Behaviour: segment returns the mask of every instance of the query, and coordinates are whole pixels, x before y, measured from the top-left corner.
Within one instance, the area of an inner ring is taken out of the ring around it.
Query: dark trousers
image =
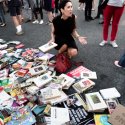
[[[93,0],[85,0],[85,20],[89,19],[90,17],[91,19],[91,14],[92,4]]]
[[[43,18],[43,14],[42,7],[38,8],[34,8],[33,11],[35,18],[38,19],[38,12],[40,15],[42,20]]]
[[[103,1],[104,0],[99,0],[98,8],[97,15],[96,17],[99,18],[102,13],[103,16],[103,8],[101,7],[100,6]]]
[[[1,23],[5,23],[4,12],[3,4],[4,3],[0,2],[0,21]]]
[[[124,53],[121,57],[118,64],[123,67],[125,67],[125,51]]]
[[[55,0],[55,13],[58,13],[59,5],[59,0]]]

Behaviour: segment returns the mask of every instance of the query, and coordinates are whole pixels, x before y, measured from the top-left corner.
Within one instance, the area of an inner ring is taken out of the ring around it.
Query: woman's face
[[[71,17],[72,15],[73,7],[71,2],[67,2],[67,3],[64,8],[65,9],[61,9],[62,14],[67,17]]]

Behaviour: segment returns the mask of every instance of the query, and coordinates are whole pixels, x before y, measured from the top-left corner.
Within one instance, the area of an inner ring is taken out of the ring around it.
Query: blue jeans
[[[125,67],[125,51],[124,53],[121,57],[118,63],[120,66]]]
[[[0,2],[0,21],[1,23],[5,23],[4,12],[3,8],[3,4],[4,3]]]

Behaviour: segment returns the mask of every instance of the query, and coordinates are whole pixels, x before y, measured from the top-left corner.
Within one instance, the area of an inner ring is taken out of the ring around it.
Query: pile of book
[[[40,49],[30,48],[25,48],[24,44],[18,41],[11,41],[7,42],[3,40],[2,47],[0,44],[0,125],[36,125],[73,125],[103,125],[104,122],[107,125],[113,124],[114,125],[122,125],[121,118],[124,122],[125,106],[120,105],[118,100],[121,95],[115,87],[103,89],[101,89],[97,92],[92,92],[92,88],[96,85],[95,82],[97,78],[97,75],[95,71],[92,71],[83,66],[76,67],[72,70],[65,74],[57,74],[54,68],[56,60],[54,58],[55,54],[49,53],[47,51],[57,46],[57,44],[53,43],[48,43],[38,48]],[[116,113],[120,110],[120,113]],[[88,91],[91,90],[91,93]],[[119,115],[119,117],[116,115],[117,114]]]

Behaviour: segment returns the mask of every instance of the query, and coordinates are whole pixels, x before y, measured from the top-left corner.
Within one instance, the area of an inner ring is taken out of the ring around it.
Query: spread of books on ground
[[[42,46],[38,49],[32,48],[25,48],[24,44],[18,41],[10,41],[8,42],[0,40],[0,102],[0,125],[125,125],[125,107],[119,103],[119,99],[121,95],[115,87],[102,89],[93,93],[91,88],[96,87],[96,79],[98,78],[96,72],[83,66],[78,66],[71,70],[65,73],[57,73],[54,68],[56,61],[53,54],[47,51],[57,46],[49,43]],[[68,94],[69,90],[73,90],[71,94]],[[49,49],[46,48],[49,47]],[[91,92],[88,91],[91,90]]]

